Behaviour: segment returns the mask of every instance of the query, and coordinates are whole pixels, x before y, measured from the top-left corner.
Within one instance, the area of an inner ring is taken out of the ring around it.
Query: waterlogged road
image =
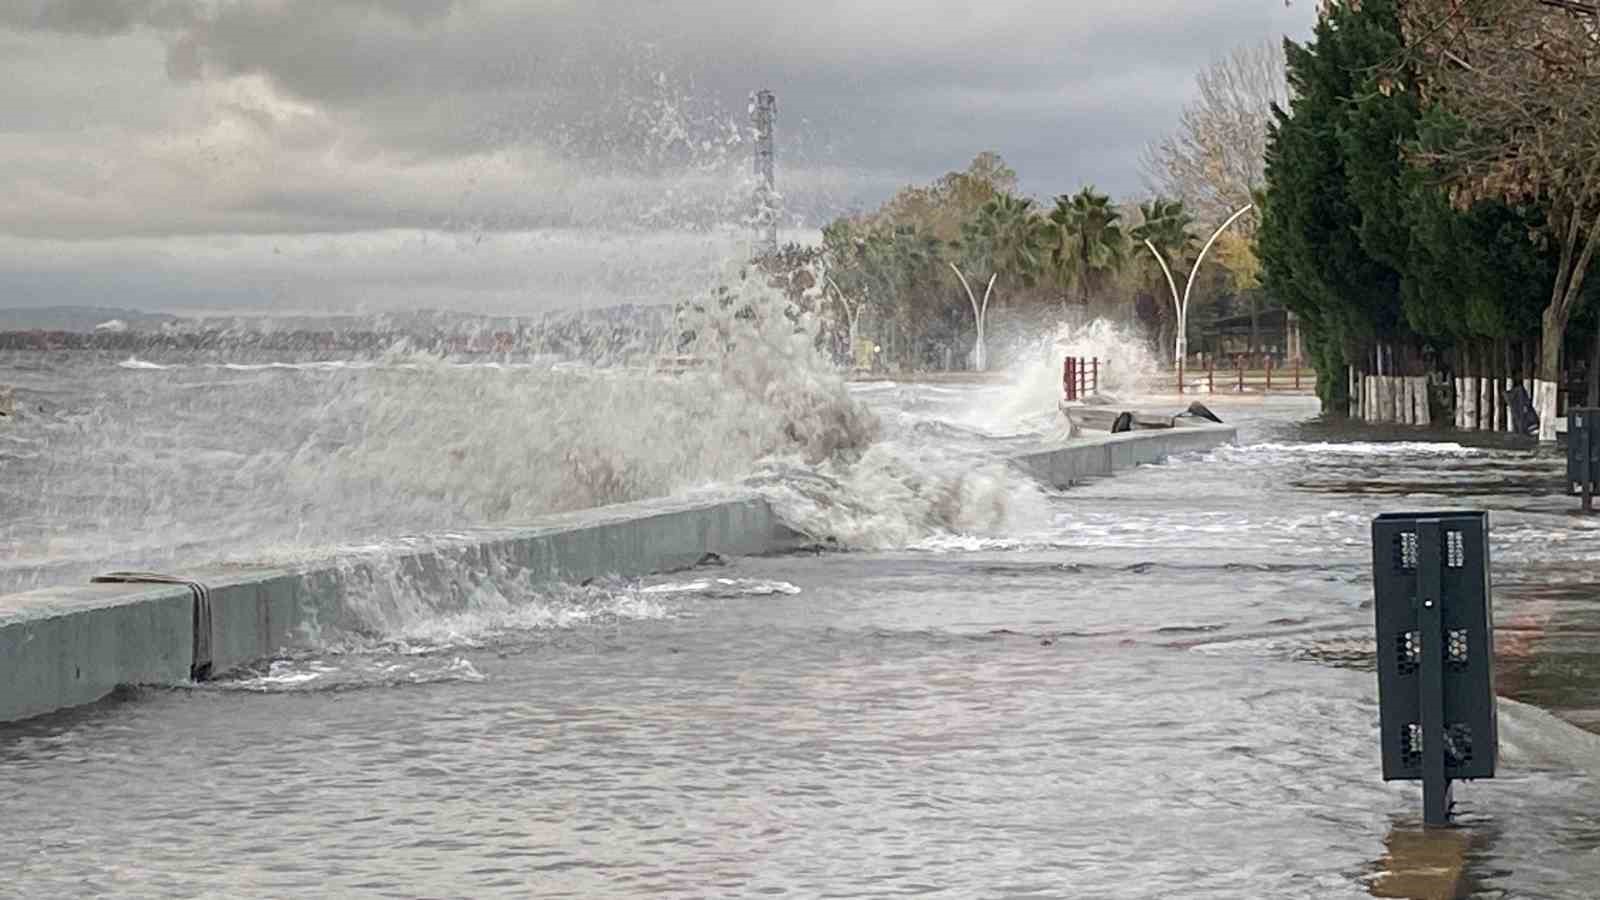
[[[932,536],[900,549],[745,560],[632,585],[590,586],[527,609],[424,619],[380,641],[351,641],[198,690],[139,691],[96,707],[0,731],[0,895],[326,896],[1269,897],[1455,896],[1592,897],[1600,880],[1600,805],[1594,737],[1539,711],[1509,706],[1502,728],[1503,777],[1460,790],[1463,829],[1438,837],[1420,833],[1418,790],[1378,780],[1367,525],[1378,511],[1467,506],[1492,510],[1503,691],[1591,726],[1600,529],[1569,514],[1573,502],[1549,491],[1558,463],[1518,445],[1336,429],[1315,423],[1300,400],[1230,407],[1244,444],[1045,496],[1048,514],[977,534]],[[964,427],[968,410],[991,406],[980,388],[862,388],[880,406]]]

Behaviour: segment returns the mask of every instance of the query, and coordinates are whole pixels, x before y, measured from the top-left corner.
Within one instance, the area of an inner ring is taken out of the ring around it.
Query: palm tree
[[[1049,242],[1048,225],[1036,213],[1033,200],[1000,192],[981,207],[971,220],[963,224],[960,238],[955,247],[960,262],[952,260],[950,264],[966,292],[976,319],[977,342],[973,353],[975,368],[982,370],[987,365],[984,340],[987,309],[996,284],[1002,280],[1017,286],[1032,286],[1042,268]],[[988,274],[988,283],[981,304],[967,277],[967,272]]]
[[[1194,219],[1187,211],[1182,201],[1157,197],[1139,206],[1144,222],[1131,230],[1132,237],[1145,245],[1154,256],[1172,298],[1172,326],[1175,332],[1174,358],[1186,355],[1187,347],[1186,336],[1181,333],[1186,317],[1173,273],[1174,267],[1190,268],[1196,249],[1196,240],[1190,230]],[[1167,310],[1167,303],[1157,303],[1157,310]],[[1160,320],[1168,318],[1164,314]]]
[[[1099,289],[1107,276],[1121,270],[1127,259],[1127,240],[1120,223],[1120,215],[1108,196],[1097,192],[1090,185],[1074,195],[1060,195],[1049,218],[1055,232],[1052,259],[1063,280],[1076,285],[1082,302],[1087,306],[1093,293]]]
[[[1042,270],[1049,241],[1048,227],[1038,216],[1032,199],[1003,193],[997,195],[980,209],[972,224],[981,235],[981,242],[988,255],[991,271],[999,274],[1001,281],[1018,287],[1032,286]]]
[[[1144,222],[1131,230],[1132,239],[1151,242],[1169,264],[1186,261],[1194,252],[1196,241],[1190,230],[1193,224],[1193,218],[1187,211],[1182,201],[1157,197],[1139,206]]]

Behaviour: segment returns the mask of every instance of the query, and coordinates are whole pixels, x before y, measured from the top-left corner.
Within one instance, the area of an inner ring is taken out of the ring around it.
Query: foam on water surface
[[[1104,349],[1117,333],[1096,324],[1081,341],[1068,329],[1041,340],[1036,361],[1015,370],[1013,383],[974,390],[969,386],[849,385],[817,349],[817,321],[756,280],[729,275],[717,300],[684,309],[675,327],[689,342],[673,348],[705,363],[670,375],[650,367],[446,359],[397,348],[379,357],[344,360],[123,360],[110,366],[98,356],[46,360],[66,369],[23,381],[38,410],[9,430],[1,495],[12,513],[0,527],[0,591],[24,590],[79,579],[107,568],[189,568],[216,562],[295,562],[342,544],[387,542],[397,534],[513,522],[556,512],[744,482],[765,493],[797,530],[853,547],[897,547],[944,534],[998,535],[1047,520],[1039,486],[999,461],[1009,445],[1050,435],[1059,388],[1059,358],[1066,352],[1114,352],[1135,359],[1136,340],[1117,351]]]

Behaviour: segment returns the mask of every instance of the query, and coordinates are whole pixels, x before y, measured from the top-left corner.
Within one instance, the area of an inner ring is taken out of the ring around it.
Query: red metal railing
[[[1063,369],[1063,384],[1064,396],[1067,401],[1075,401],[1098,392],[1101,364],[1099,358],[1069,357],[1064,360]]]

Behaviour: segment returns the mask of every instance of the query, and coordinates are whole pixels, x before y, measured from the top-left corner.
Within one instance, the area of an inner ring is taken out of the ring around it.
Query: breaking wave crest
[[[0,525],[0,592],[78,580],[108,566],[181,569],[216,562],[291,562],[326,555],[327,548],[403,535],[528,521],[538,516],[743,482],[763,492],[797,530],[857,548],[899,547],[943,533],[997,535],[1049,521],[1046,492],[1003,460],[1016,441],[1050,437],[1063,355],[1097,355],[1110,361],[1107,382],[1136,384],[1142,343],[1105,324],[1048,330],[1035,341],[1039,352],[994,393],[967,396],[967,408],[925,408],[901,388],[853,391],[819,347],[820,320],[764,281],[731,271],[705,301],[680,308],[669,337],[624,365],[454,359],[395,348],[382,355],[339,362],[70,360],[75,369],[41,376],[54,390],[9,430],[0,500],[10,513]]]

